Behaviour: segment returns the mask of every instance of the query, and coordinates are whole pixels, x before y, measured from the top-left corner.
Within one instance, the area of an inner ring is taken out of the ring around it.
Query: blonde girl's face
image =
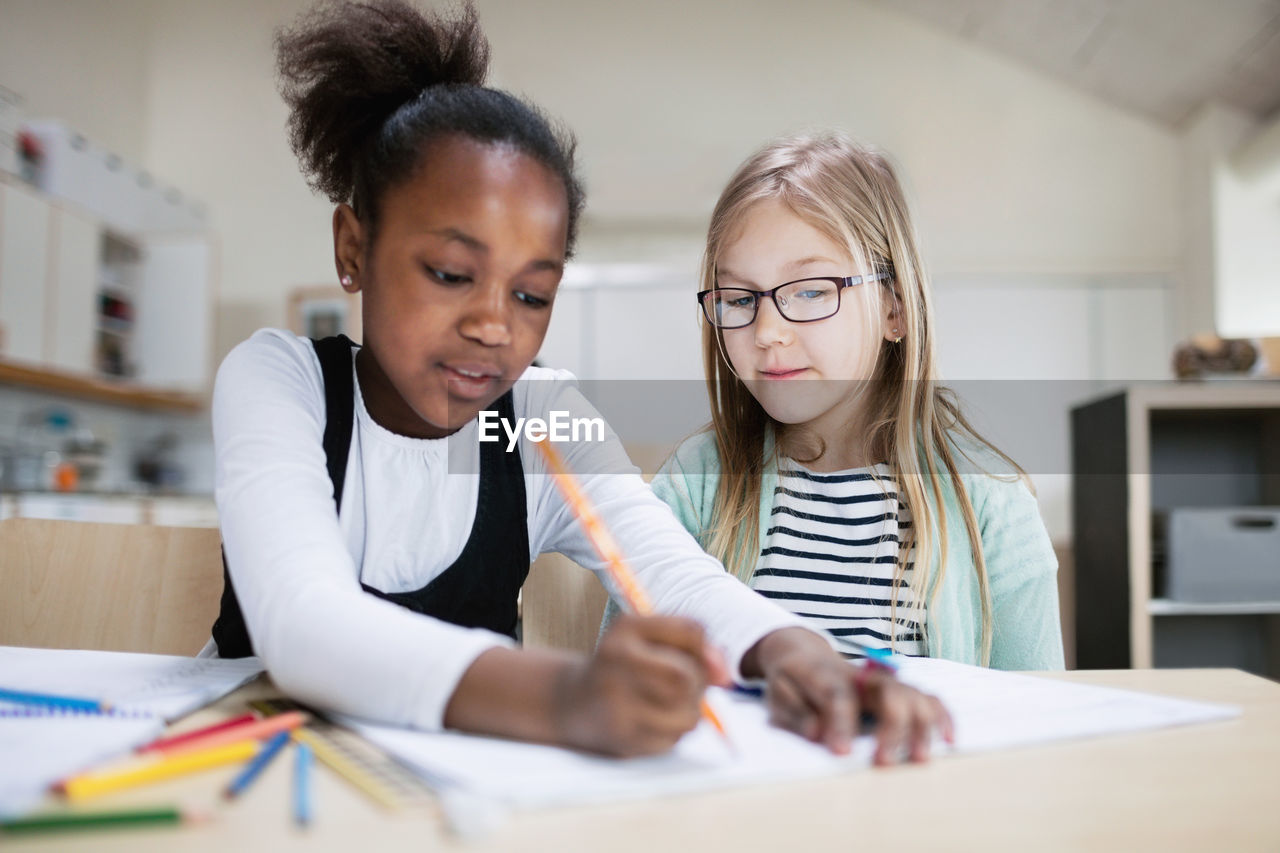
[[[733,369],[769,415],[780,423],[807,426],[827,439],[835,438],[856,412],[859,387],[872,375],[881,341],[895,337],[889,313],[892,300],[881,298],[882,282],[876,281],[841,289],[839,311],[825,319],[797,324],[784,318],[771,298],[761,296],[754,322],[746,327],[722,331],[725,353]],[[783,283],[811,277],[868,275],[873,272],[862,258],[851,256],[848,250],[799,217],[780,200],[765,200],[750,207],[739,230],[716,257],[716,288],[744,288],[763,293]]]

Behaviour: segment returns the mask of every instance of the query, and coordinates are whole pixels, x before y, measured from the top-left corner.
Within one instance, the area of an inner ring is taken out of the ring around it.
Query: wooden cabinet
[[[0,363],[28,370],[55,373],[61,388],[67,378],[82,377],[100,390],[112,385],[137,391],[160,390],[200,395],[207,391],[211,379],[214,257],[212,240],[205,233],[122,234],[69,203],[50,198],[14,180],[0,178]]]
[[[192,392],[202,392],[208,383],[212,358],[212,254],[209,239],[200,236],[164,237],[156,236],[143,242],[133,336],[134,380],[147,386],[169,388]]]
[[[51,267],[47,281],[48,292],[46,302],[49,313],[46,327],[50,336],[46,342],[44,363],[65,371],[89,374],[95,371],[94,343],[98,293],[97,276],[101,253],[102,231],[95,221],[68,210],[55,208],[51,232]]]
[[[6,358],[31,364],[41,364],[45,358],[46,288],[51,241],[53,206],[40,195],[19,185],[0,182],[0,323],[3,327],[3,339],[0,343],[0,352]]]
[[[1072,409],[1073,486],[1077,664],[1082,668],[1143,668],[1155,666],[1233,666],[1280,678],[1280,600],[1194,602],[1173,600],[1166,595],[1163,523],[1175,509],[1280,507],[1280,382],[1258,380],[1223,383],[1164,383],[1138,386]]]

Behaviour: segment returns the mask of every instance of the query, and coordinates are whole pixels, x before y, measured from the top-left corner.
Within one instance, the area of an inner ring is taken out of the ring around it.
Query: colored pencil
[[[259,776],[265,767],[283,748],[290,738],[290,732],[284,731],[276,733],[224,791],[224,798],[233,799],[247,789],[252,782]]]
[[[380,805],[390,810],[396,810],[400,804],[394,792],[351,758],[350,754],[332,745],[316,732],[303,728],[294,731],[293,736],[296,741],[310,747],[316,759],[325,764]]]
[[[260,747],[259,741],[249,740],[194,752],[148,759],[120,768],[83,774],[64,781],[60,786],[67,799],[79,800],[221,766],[245,761],[256,755]]]
[[[200,822],[209,819],[207,814],[171,807],[152,807],[90,812],[65,811],[34,815],[21,818],[0,821],[0,834],[29,834],[116,827],[161,826]]]
[[[297,825],[305,828],[310,824],[311,818],[310,785],[310,774],[312,763],[312,754],[311,747],[306,743],[298,742],[296,748],[294,788],[294,815]]]
[[[293,730],[306,722],[309,717],[305,712],[293,711],[253,721],[230,728],[206,734],[179,744],[160,750],[163,755],[177,755],[196,750],[201,750],[247,740],[260,740],[268,738],[279,732]]]
[[[0,700],[23,704],[35,704],[70,710],[100,713],[111,711],[111,704],[99,700],[16,690],[0,688]]]
[[[604,523],[597,514],[558,452],[548,439],[537,442],[545,457],[559,488],[583,527],[585,534],[604,563],[611,578],[633,612],[642,615],[650,614],[653,608],[650,599],[626,563],[620,550]],[[728,732],[704,696],[700,704],[702,716],[728,741]]]
[[[900,665],[894,659],[892,652],[887,649],[864,647],[861,648],[866,656],[868,666],[874,669],[877,669],[891,673],[896,673]]]
[[[138,748],[139,753],[158,751],[164,751],[172,747],[184,744],[207,735],[252,722],[258,718],[255,714],[249,713],[192,731],[167,737],[163,737]]]

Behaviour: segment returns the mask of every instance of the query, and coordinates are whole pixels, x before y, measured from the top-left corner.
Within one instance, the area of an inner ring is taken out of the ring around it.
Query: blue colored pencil
[[[54,695],[0,688],[0,700],[25,704],[36,704],[65,709],[100,713],[109,711],[111,706],[107,703],[92,699]]]
[[[291,732],[283,731],[272,736],[254,758],[247,763],[242,771],[224,791],[224,798],[232,799],[240,794],[257,778],[265,767],[283,748],[290,738]]]
[[[886,671],[896,673],[899,664],[894,659],[893,655],[888,649],[864,647],[863,650],[868,660],[868,664]]]
[[[312,764],[312,750],[308,744],[299,742],[296,749],[296,754],[294,788],[294,814],[296,823],[301,827],[307,827],[311,819],[310,788],[310,771]]]

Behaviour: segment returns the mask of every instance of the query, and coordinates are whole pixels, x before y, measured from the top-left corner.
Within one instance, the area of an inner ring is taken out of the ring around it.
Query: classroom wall
[[[87,136],[128,161],[144,162],[147,155],[147,83],[151,70],[149,47],[154,0],[0,0],[0,84],[24,96],[27,116],[66,117]]]
[[[1246,152],[1256,140],[1272,140],[1268,154],[1256,159],[1256,168],[1241,168],[1240,158],[1218,152],[1213,162],[1215,269],[1215,327],[1221,335],[1231,337],[1260,337],[1280,335],[1280,178],[1280,146],[1275,143],[1280,116],[1273,116],[1270,125],[1262,125],[1246,116],[1232,115],[1233,124],[1240,130]],[[1237,145],[1231,155],[1240,152],[1241,146]]]
[[[682,266],[695,260],[702,227],[720,186],[740,159],[769,136],[817,124],[838,126],[886,147],[901,160],[918,205],[919,223],[932,265],[940,273],[1062,273],[1172,270],[1178,260],[1178,141],[1173,133],[874,5],[826,0],[742,4],[659,2],[636,4],[481,0],[480,14],[493,43],[494,83],[530,94],[578,133],[589,194],[581,258],[647,260],[651,250]],[[222,351],[258,324],[283,322],[283,293],[295,284],[333,279],[326,204],[312,197],[303,184],[282,134],[285,113],[271,82],[270,30],[307,5],[296,0],[165,1],[154,7],[148,97],[147,159],[156,172],[177,177],[208,205],[224,241]]]
[[[1240,170],[1237,155],[1267,129],[1246,113],[1226,105],[1210,103],[1195,113],[1184,130],[1183,165],[1185,249],[1179,317],[1209,319],[1200,325],[1180,328],[1184,335],[1213,330],[1225,337],[1269,337],[1280,331],[1280,283],[1275,272],[1280,269],[1280,195],[1275,182],[1253,170]]]
[[[590,198],[580,255],[585,259],[644,259],[657,255],[680,267],[696,260],[701,229],[719,188],[740,159],[768,136],[815,126],[836,126],[888,148],[903,165],[933,270],[944,274],[1148,272],[1176,270],[1179,259],[1179,138],[1167,130],[874,4],[825,0],[740,4],[662,0],[641,5],[565,0],[532,4],[511,0],[482,0],[477,4],[494,48],[494,83],[528,93],[574,128],[579,138]],[[58,115],[206,202],[225,246],[218,354],[261,323],[283,323],[285,292],[294,285],[332,280],[328,205],[307,191],[283,137],[285,112],[272,83],[271,30],[309,5],[303,0],[114,0],[110,4],[79,0],[0,0],[0,79],[27,96],[29,115]]]
[[[1166,374],[1172,324],[1212,303],[1182,297],[1193,280],[1182,276],[1186,169],[1182,136],[874,3],[856,0],[600,3],[585,0],[477,0],[493,48],[493,83],[527,94],[576,130],[590,199],[578,253],[583,271],[559,301],[543,359],[600,378],[697,378],[700,372],[692,292],[704,226],[720,187],[743,157],[770,136],[817,126],[835,126],[890,150],[902,166],[942,308],[950,313],[940,324],[944,375],[961,377],[1118,380]],[[285,141],[285,111],[272,80],[271,31],[309,5],[305,0],[129,0],[111,2],[1,0],[0,58],[15,44],[27,44],[29,61],[0,64],[0,82],[27,94],[29,115],[58,114],[205,202],[222,245],[217,357],[261,325],[284,325],[286,293],[296,285],[334,282],[329,204],[309,193]],[[1054,541],[1069,539],[1065,480],[1041,493]],[[617,264],[645,264],[627,286],[611,286]],[[1066,403],[1058,400],[1053,423],[1065,440]]]

